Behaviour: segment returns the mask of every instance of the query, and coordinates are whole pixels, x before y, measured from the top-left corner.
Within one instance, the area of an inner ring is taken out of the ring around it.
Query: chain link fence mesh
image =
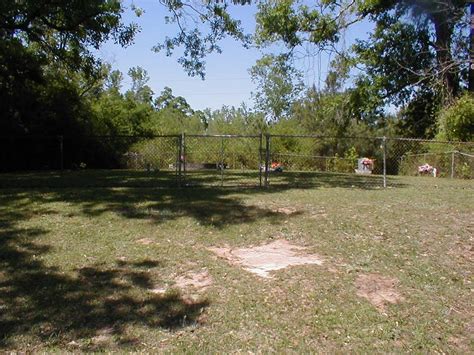
[[[379,186],[383,185],[381,174],[383,173],[383,152],[382,139],[378,138],[352,137],[340,138],[316,136],[299,136],[273,135],[268,137],[270,154],[269,184],[286,184],[291,183],[299,185],[311,185],[315,186],[327,183],[327,179],[336,179],[343,185],[368,185]],[[347,175],[352,175],[346,179]]]
[[[262,182],[262,173],[259,169],[262,163],[262,140],[260,136],[235,136],[186,135],[183,142],[184,148],[184,179],[187,185],[209,185],[232,186],[261,186]]]
[[[281,135],[240,136],[236,135],[183,135],[137,137],[133,136],[47,137],[0,137],[0,186],[58,186],[135,186],[158,187],[183,186],[335,186],[372,188],[397,185],[397,181],[406,177],[474,179],[474,142],[444,142],[416,139],[372,137],[336,137]],[[29,172],[27,176],[12,172]]]
[[[474,178],[474,143],[470,142],[444,142],[410,139],[387,139],[387,174],[407,176],[417,176],[430,175],[443,178],[455,178],[470,179]]]

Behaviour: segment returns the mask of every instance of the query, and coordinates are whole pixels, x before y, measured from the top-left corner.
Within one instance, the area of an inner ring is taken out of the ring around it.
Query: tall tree
[[[292,104],[295,101],[303,87],[301,73],[292,66],[289,62],[289,57],[284,55],[277,56],[273,55],[266,55],[260,59],[256,63],[249,71],[252,77],[252,81],[257,84],[257,92],[253,93],[256,108],[262,112],[266,113],[268,120],[277,121],[290,112]]]
[[[362,70],[356,82],[355,98],[370,96],[369,107],[359,107],[363,111],[367,109],[375,110],[388,104],[404,106],[415,100],[419,104],[427,101],[421,100],[428,92],[435,96],[434,101],[443,104],[451,102],[465,84],[468,59],[467,37],[464,0],[353,0],[340,1],[332,0],[320,0],[311,5],[307,2],[295,0],[270,0],[259,3],[256,38],[259,45],[268,45],[277,42],[284,43],[290,52],[299,46],[311,44],[318,50],[334,50],[337,43],[341,40],[343,32],[355,23],[363,20],[372,21],[375,25],[375,30],[367,40],[358,42],[352,49],[352,63]]]
[[[122,6],[119,0],[71,0],[67,2],[52,0],[39,1],[33,0],[5,0],[0,2],[0,109],[3,113],[0,124],[4,132],[31,133],[33,127],[38,127],[39,118],[49,114],[51,119],[58,120],[62,115],[59,102],[57,106],[59,111],[55,113],[55,107],[46,105],[43,94],[55,90],[59,81],[57,76],[70,81],[69,88],[75,88],[78,71],[88,77],[101,76],[101,65],[92,55],[91,48],[97,48],[106,40],[112,38],[122,45],[130,44],[137,29],[136,25],[124,25],[121,21]],[[71,94],[75,92],[79,100],[84,91],[72,89],[67,91]],[[66,121],[73,117],[61,117]]]
[[[139,67],[133,67],[129,69],[128,74],[132,81],[132,85],[131,90],[127,92],[134,97],[138,101],[142,103],[151,103],[153,96],[153,92],[151,88],[147,84],[150,79],[146,70],[138,66]]]

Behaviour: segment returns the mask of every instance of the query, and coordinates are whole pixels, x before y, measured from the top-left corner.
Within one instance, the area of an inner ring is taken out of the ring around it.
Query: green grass
[[[183,173],[180,182],[176,171],[165,170],[148,172],[141,170],[88,170],[75,170],[18,173],[8,173],[0,174],[0,188],[46,187],[60,188],[83,187],[140,187],[165,188],[185,186],[254,187],[264,186],[265,181],[264,174],[254,170],[227,170],[223,171],[215,170],[191,170]],[[283,187],[346,187],[379,188],[383,186],[383,177],[379,175],[372,175],[366,176],[353,174],[322,172],[294,171],[286,171],[282,173],[270,173],[268,179],[269,185]],[[389,177],[388,184],[394,187],[399,185],[397,178]]]
[[[129,186],[136,186],[136,176],[101,172],[102,186],[80,171],[72,176],[75,186],[51,175],[0,175],[0,269],[0,350],[5,351],[88,351],[208,352],[335,352],[468,352],[473,350],[472,259],[474,220],[473,202],[474,182],[426,178],[391,178],[392,188],[382,189],[339,175],[313,174],[311,187],[290,189],[284,182],[269,189],[215,188],[156,188],[144,174],[142,187],[116,187],[114,182],[132,181]],[[207,248],[211,246],[246,246],[266,243],[276,238],[284,238],[322,256],[326,263],[322,266],[299,266],[276,272],[271,280],[261,279],[214,256]],[[406,300],[381,313],[365,299],[357,297],[354,282],[359,274],[375,273],[399,279],[398,290]],[[213,285],[192,299],[172,286],[176,277],[188,271],[206,269],[213,278]],[[276,212],[279,207],[291,207],[298,212],[291,215]],[[152,293],[151,288],[171,286],[165,294]],[[144,238],[152,240],[153,244],[145,245],[135,242]],[[292,177],[281,175],[282,182]]]

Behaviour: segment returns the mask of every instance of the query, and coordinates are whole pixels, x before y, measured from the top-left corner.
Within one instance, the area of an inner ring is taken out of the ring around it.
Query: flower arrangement
[[[364,169],[373,170],[374,164],[374,159],[367,158],[363,158],[361,162],[364,168]]]
[[[426,163],[418,167],[418,173],[421,174],[431,174],[435,177],[437,177],[437,174],[438,172],[436,168]]]

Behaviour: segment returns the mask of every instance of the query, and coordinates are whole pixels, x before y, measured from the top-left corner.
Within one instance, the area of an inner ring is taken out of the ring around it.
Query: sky
[[[255,48],[245,49],[233,39],[224,39],[220,44],[222,54],[211,54],[206,59],[206,80],[196,77],[189,77],[178,62],[179,52],[169,58],[163,53],[156,53],[152,51],[152,47],[164,39],[166,35],[170,36],[176,33],[176,26],[165,24],[164,17],[168,14],[163,6],[156,0],[124,0],[126,9],[123,19],[125,23],[136,22],[142,30],[136,35],[134,44],[125,48],[111,42],[105,43],[97,53],[101,59],[111,64],[113,68],[121,71],[124,75],[123,89],[128,89],[131,84],[131,80],[126,74],[131,67],[140,66],[146,70],[150,78],[148,84],[157,97],[166,86],[172,88],[174,96],[183,96],[194,110],[202,110],[208,108],[215,110],[225,106],[240,106],[243,102],[248,107],[253,107],[253,102],[251,93],[257,91],[248,71],[262,55],[262,51]],[[297,64],[303,70],[305,84],[311,86],[322,87],[330,58],[326,55],[321,55],[300,60]],[[244,6],[229,6],[229,10],[232,16],[241,20],[246,33],[252,33],[255,27],[256,4]],[[371,27],[366,23],[362,23],[345,34],[345,45],[350,46],[356,38],[365,38]],[[144,10],[143,16],[137,17],[131,9],[132,4]],[[276,51],[277,47],[265,52]]]

